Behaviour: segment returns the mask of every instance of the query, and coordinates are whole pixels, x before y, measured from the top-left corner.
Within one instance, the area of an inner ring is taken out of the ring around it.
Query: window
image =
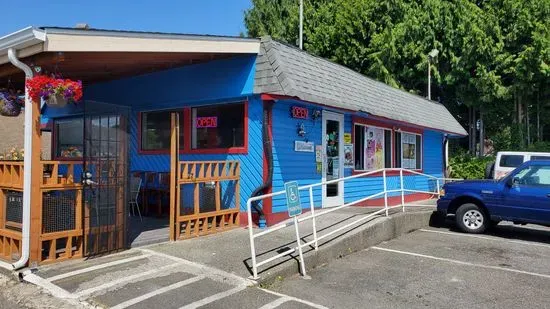
[[[162,111],[158,112],[147,112],[141,113],[141,151],[170,151],[171,112],[172,111]],[[183,119],[183,113],[180,113],[180,149],[183,149],[184,145],[183,140]]]
[[[226,149],[238,147],[245,147],[245,103],[229,104],[194,108],[191,110],[192,114],[192,125],[191,148],[195,150],[202,149]]]
[[[392,149],[391,130],[377,127],[360,125],[356,124],[354,128],[355,166],[355,170],[374,170],[392,167]]]
[[[550,160],[550,156],[531,156],[530,159],[532,161],[546,160]]]
[[[73,118],[71,119],[55,120],[54,131],[55,129],[55,155],[59,158],[81,158],[84,150],[83,139],[84,130],[83,127],[83,118]]]
[[[518,180],[519,185],[537,186],[550,186],[550,166],[529,166],[516,174],[514,178]]]
[[[422,139],[421,135],[411,133],[403,132],[395,132],[396,150],[397,155],[396,162],[396,166],[408,169],[422,169]]]
[[[502,167],[510,167],[514,168],[519,166],[523,163],[524,157],[523,155],[502,155],[500,159],[500,162],[499,166]]]

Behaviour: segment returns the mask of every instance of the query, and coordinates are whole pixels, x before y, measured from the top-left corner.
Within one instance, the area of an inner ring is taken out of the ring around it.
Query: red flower
[[[26,81],[26,85],[30,98],[35,102],[40,100],[41,98],[46,99],[53,95],[63,95],[65,99],[75,102],[79,101],[82,97],[82,85],[81,81],[75,81],[67,79],[57,79],[43,75],[38,75]]]

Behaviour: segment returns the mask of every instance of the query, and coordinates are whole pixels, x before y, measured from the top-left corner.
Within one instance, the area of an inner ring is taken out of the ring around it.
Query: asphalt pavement
[[[520,227],[503,224],[487,235],[475,235],[459,233],[447,228],[428,228],[419,230],[345,257],[308,273],[310,280],[305,280],[298,276],[279,282],[271,287],[275,291],[302,298],[332,308],[550,308],[550,229],[536,226]]]

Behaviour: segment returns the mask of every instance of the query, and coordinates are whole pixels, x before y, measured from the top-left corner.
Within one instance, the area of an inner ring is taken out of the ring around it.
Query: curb
[[[317,251],[312,249],[304,252],[304,259],[307,272],[316,268],[353,253],[392,239],[429,225],[437,216],[436,212],[431,211],[422,211],[399,213],[386,217],[378,217],[348,231],[336,236],[332,239],[319,243],[319,247]],[[292,254],[290,258],[266,271],[261,272],[258,284],[263,286],[272,284],[284,278],[299,274],[299,259],[296,252]]]

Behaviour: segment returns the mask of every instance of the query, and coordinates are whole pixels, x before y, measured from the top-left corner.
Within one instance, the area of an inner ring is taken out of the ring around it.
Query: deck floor
[[[137,247],[157,243],[164,242],[169,240],[169,217],[164,217],[159,218],[155,217],[148,217],[144,216],[142,217],[143,221],[140,220],[139,216],[129,216],[127,223],[129,224],[128,235],[128,242],[130,247]]]

